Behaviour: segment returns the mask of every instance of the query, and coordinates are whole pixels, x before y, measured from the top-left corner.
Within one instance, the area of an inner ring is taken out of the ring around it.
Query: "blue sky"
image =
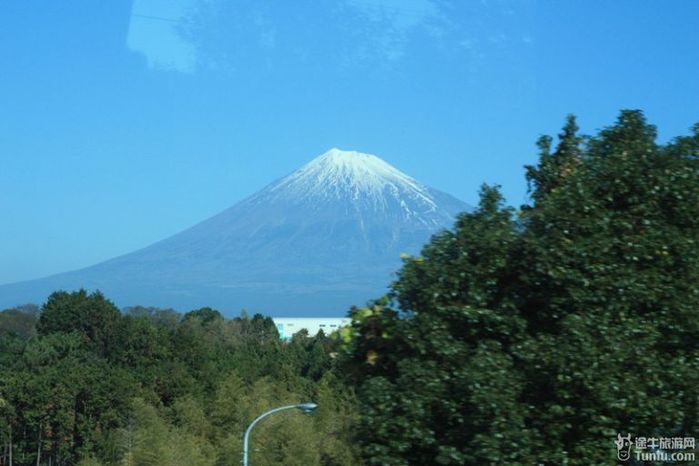
[[[500,183],[509,203],[518,206],[527,199],[522,166],[536,161],[535,141],[540,134],[557,134],[567,113],[575,113],[584,132],[590,133],[613,122],[620,108],[641,108],[658,127],[661,141],[684,133],[699,120],[699,1],[613,1],[319,0],[162,0],[53,2],[26,0],[0,4],[0,278],[3,284],[83,267],[144,246],[175,233],[222,210],[332,147],[371,152],[425,183],[475,204],[480,183]]]

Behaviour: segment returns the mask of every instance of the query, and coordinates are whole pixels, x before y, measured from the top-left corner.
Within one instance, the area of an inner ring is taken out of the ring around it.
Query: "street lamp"
[[[257,417],[249,426],[246,431],[244,436],[243,453],[243,466],[248,466],[248,461],[249,451],[248,446],[250,433],[256,424],[264,418],[270,415],[281,411],[293,409],[298,409],[307,414],[311,413],[316,409],[318,405],[314,403],[302,403],[298,404],[285,406],[273,409]]]

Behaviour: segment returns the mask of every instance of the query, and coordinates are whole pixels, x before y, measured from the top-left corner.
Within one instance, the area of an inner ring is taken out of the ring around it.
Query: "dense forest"
[[[13,465],[229,465],[241,462],[242,433],[252,419],[269,408],[312,400],[320,405],[314,414],[281,413],[262,422],[253,437],[254,454],[255,464],[326,465],[356,465],[356,453],[347,437],[355,415],[353,394],[336,375],[332,340],[323,335],[309,338],[302,333],[282,344],[271,319],[260,316],[223,319],[219,312],[205,307],[182,315],[170,310],[136,307],[121,312],[101,294],[81,291],[73,293],[55,292],[42,307],[40,314],[30,307],[1,313],[0,380],[0,464],[10,464],[9,443],[13,443]]]
[[[270,407],[312,400],[320,405],[313,415],[290,412],[266,419],[253,434],[253,458],[256,465],[533,465],[617,465],[616,434],[661,438],[696,438],[699,414],[699,124],[689,134],[659,145],[656,130],[639,111],[622,111],[616,123],[593,136],[580,136],[575,119],[569,116],[556,143],[548,136],[539,138],[539,163],[525,168],[532,199],[518,210],[506,206],[497,187],[483,186],[478,209],[461,215],[452,229],[435,235],[418,256],[406,256],[389,295],[349,311],[353,324],[333,335],[299,336],[282,343],[270,319],[258,315],[224,319],[218,311],[204,307],[181,315],[170,310],[137,307],[120,311],[100,293],[56,292],[41,307],[25,306],[0,312],[0,464],[27,465],[230,465],[239,463],[246,424]],[[683,451],[696,451],[687,442]]]

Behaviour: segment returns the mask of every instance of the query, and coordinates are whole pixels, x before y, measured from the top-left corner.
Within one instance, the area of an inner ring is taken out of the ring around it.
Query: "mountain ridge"
[[[174,235],[135,251],[86,268],[27,282],[0,286],[0,306],[9,306],[44,298],[55,288],[73,289],[78,288],[99,289],[120,305],[152,305],[182,309],[203,306],[215,306],[227,313],[234,313],[245,307],[251,311],[283,315],[343,315],[352,304],[361,304],[384,293],[400,263],[399,253],[415,253],[437,230],[450,226],[458,212],[469,209],[467,205],[449,195],[422,184],[372,154],[331,149],[290,174],[277,180],[225,210]]]

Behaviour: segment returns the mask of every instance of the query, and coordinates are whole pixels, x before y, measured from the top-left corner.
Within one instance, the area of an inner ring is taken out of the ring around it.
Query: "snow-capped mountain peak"
[[[211,305],[229,313],[242,308],[280,315],[340,315],[351,306],[383,294],[400,264],[400,253],[416,254],[433,233],[451,225],[456,215],[470,208],[458,199],[420,183],[374,155],[331,149],[290,174],[214,216],[177,234],[139,250],[84,269],[30,282],[0,286],[0,307],[25,302],[40,302],[56,289],[99,289],[122,306],[141,304],[185,309]]]
[[[383,205],[387,196],[395,198],[402,197],[413,198],[430,209],[437,207],[428,188],[375,155],[354,151],[346,151],[333,148],[309,162],[271,187],[272,192],[281,190],[295,193],[306,198],[321,197],[328,197],[357,199],[362,198]]]

